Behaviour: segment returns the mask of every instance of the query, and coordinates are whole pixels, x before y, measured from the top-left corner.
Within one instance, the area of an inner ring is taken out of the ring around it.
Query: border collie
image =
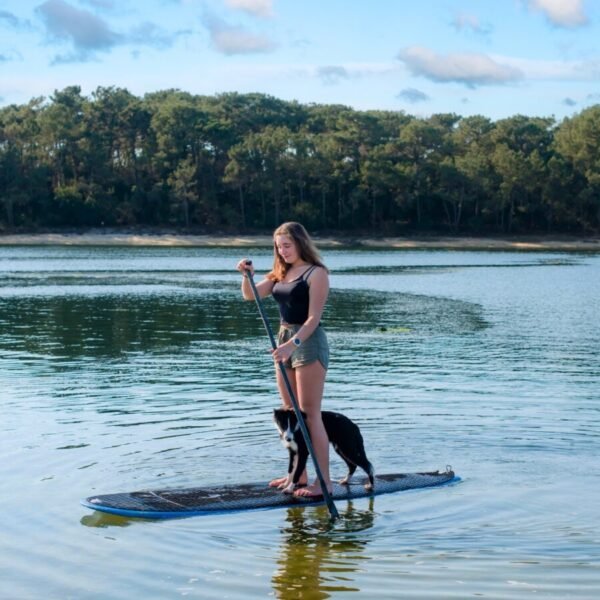
[[[339,413],[322,410],[321,414],[325,429],[329,439],[338,455],[344,460],[348,467],[348,475],[338,483],[348,485],[357,467],[361,467],[368,476],[369,482],[365,485],[365,489],[372,490],[374,486],[374,468],[367,458],[361,433],[358,426],[347,417]],[[278,430],[283,446],[288,449],[289,455],[288,477],[286,481],[278,487],[285,493],[292,493],[298,482],[306,466],[308,455],[308,450],[294,410],[280,409],[274,409],[273,419]]]

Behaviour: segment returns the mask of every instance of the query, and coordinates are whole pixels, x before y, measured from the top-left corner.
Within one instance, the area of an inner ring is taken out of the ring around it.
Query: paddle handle
[[[335,520],[339,517],[339,513],[327,488],[320,466],[316,457],[310,436],[305,422],[296,399],[283,362],[277,362],[286,388],[288,393],[309,453],[312,459],[325,501],[329,510],[331,518]],[[277,344],[273,332],[266,314],[255,284],[252,273],[248,270],[246,275],[249,280],[254,297],[256,303],[265,328],[269,337],[273,351],[277,348]],[[246,265],[252,265],[251,261],[246,261]]]

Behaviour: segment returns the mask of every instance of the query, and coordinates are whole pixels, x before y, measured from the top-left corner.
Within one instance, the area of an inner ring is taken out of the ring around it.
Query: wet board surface
[[[294,506],[324,504],[324,499],[299,498],[286,494],[274,488],[269,488],[265,482],[256,483],[189,488],[139,491],[92,496],[80,501],[83,505],[94,510],[122,516],[153,519],[180,518],[215,513]],[[334,484],[332,497],[334,501],[340,501],[368,497],[407,490],[431,487],[450,483],[460,480],[450,469],[442,472],[385,474],[375,476],[375,490],[369,491],[363,488],[368,479],[356,477],[349,486]]]

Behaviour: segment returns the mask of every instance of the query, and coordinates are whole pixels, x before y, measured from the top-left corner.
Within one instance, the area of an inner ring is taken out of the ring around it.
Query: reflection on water
[[[363,553],[370,537],[364,534],[373,526],[374,516],[372,497],[367,509],[357,510],[352,502],[348,502],[340,511],[340,519],[334,523],[331,519],[327,508],[323,505],[312,510],[301,507],[288,509],[282,533],[283,538],[280,547],[280,557],[277,561],[278,569],[273,575],[272,582],[276,597],[285,600],[301,598],[324,599],[341,592],[356,592],[360,591],[352,575],[362,568],[361,562],[369,559]]]
[[[268,342],[254,303],[240,300],[236,249],[0,248],[0,500],[5,518],[0,544],[0,598],[37,599],[41,589],[48,598],[106,599],[193,597],[204,599],[356,597],[396,597],[398,590],[411,590],[413,597],[447,598],[450,581],[458,597],[520,598],[530,594],[558,600],[594,598],[600,585],[599,473],[596,467],[600,429],[600,256],[502,253],[329,251],[323,256],[332,270],[332,293],[324,319],[333,352],[324,398],[326,408],[346,413],[361,426],[368,454],[379,473],[436,470],[451,462],[463,481],[460,486],[337,504],[344,517],[332,525],[325,507],[239,513],[165,522],[151,522],[91,513],[79,506],[79,499],[94,494],[143,489],[268,481],[285,469],[288,462],[270,418],[277,399]],[[245,250],[262,272],[271,264],[268,250]],[[344,463],[332,452],[332,475],[344,475]],[[275,306],[266,305],[274,322]]]
[[[254,320],[248,312],[237,314],[232,308],[234,302],[233,294],[198,294],[197,296],[168,293],[164,295],[110,295],[95,297],[74,295],[9,299],[0,301],[0,322],[4,330],[2,347],[23,350],[36,354],[45,353],[65,357],[98,357],[119,355],[124,352],[149,351],[165,351],[186,346],[195,341],[225,339],[237,337],[241,331],[255,330]]]
[[[126,527],[137,521],[142,521],[139,519],[134,519],[95,511],[91,514],[87,514],[82,517],[80,522],[83,526],[95,528]]]
[[[160,294],[141,291],[87,296],[76,285],[70,294],[0,298],[0,325],[3,333],[0,339],[0,350],[24,351],[33,355],[51,355],[68,358],[117,356],[125,352],[166,352],[200,343],[258,337],[263,334],[262,324],[257,317],[253,303],[241,303],[238,291],[229,286],[216,290],[209,287],[182,291],[167,288]],[[333,290],[324,319],[328,330],[378,335],[446,333],[477,331],[487,326],[479,308],[466,302],[405,294],[388,294],[365,291],[346,292]],[[272,302],[267,304],[270,321],[275,325],[278,317]]]
[[[302,598],[324,599],[342,592],[359,592],[360,589],[353,576],[365,568],[364,562],[371,559],[365,552],[371,537],[370,531],[373,527],[376,516],[374,509],[374,498],[368,498],[358,507],[351,501],[339,504],[340,518],[333,522],[325,505],[312,508],[300,507],[290,507],[282,511],[283,519],[277,539],[276,568],[272,576],[272,585],[275,597],[285,600]],[[81,524],[86,527],[104,529],[129,527],[135,525],[160,527],[160,522],[156,521],[122,517],[95,511],[81,518]]]

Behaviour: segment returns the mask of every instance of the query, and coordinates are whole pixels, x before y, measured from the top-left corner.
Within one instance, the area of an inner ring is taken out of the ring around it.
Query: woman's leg
[[[321,409],[326,370],[318,360],[296,368],[296,378],[297,396],[300,409],[307,414],[306,423],[310,433],[315,456],[328,489],[331,489],[331,484],[329,470],[329,440],[322,421]],[[322,492],[318,479],[313,485],[296,491],[297,495],[314,495]]]
[[[282,400],[283,406],[286,409],[292,409],[293,407],[287,387],[285,384],[281,370],[278,364],[275,365],[276,371],[276,380],[279,393]],[[295,397],[298,398],[298,393],[296,377],[296,370],[294,369],[286,368],[285,371]]]
[[[279,392],[284,408],[291,410],[293,406],[279,366],[277,363],[276,368],[276,379]],[[286,373],[294,394],[295,398],[298,398],[298,395],[295,370],[286,368]],[[286,487],[289,483],[287,474],[286,476],[274,479],[269,484],[270,487]],[[305,469],[299,480],[299,484],[303,485],[307,483],[307,475]]]

